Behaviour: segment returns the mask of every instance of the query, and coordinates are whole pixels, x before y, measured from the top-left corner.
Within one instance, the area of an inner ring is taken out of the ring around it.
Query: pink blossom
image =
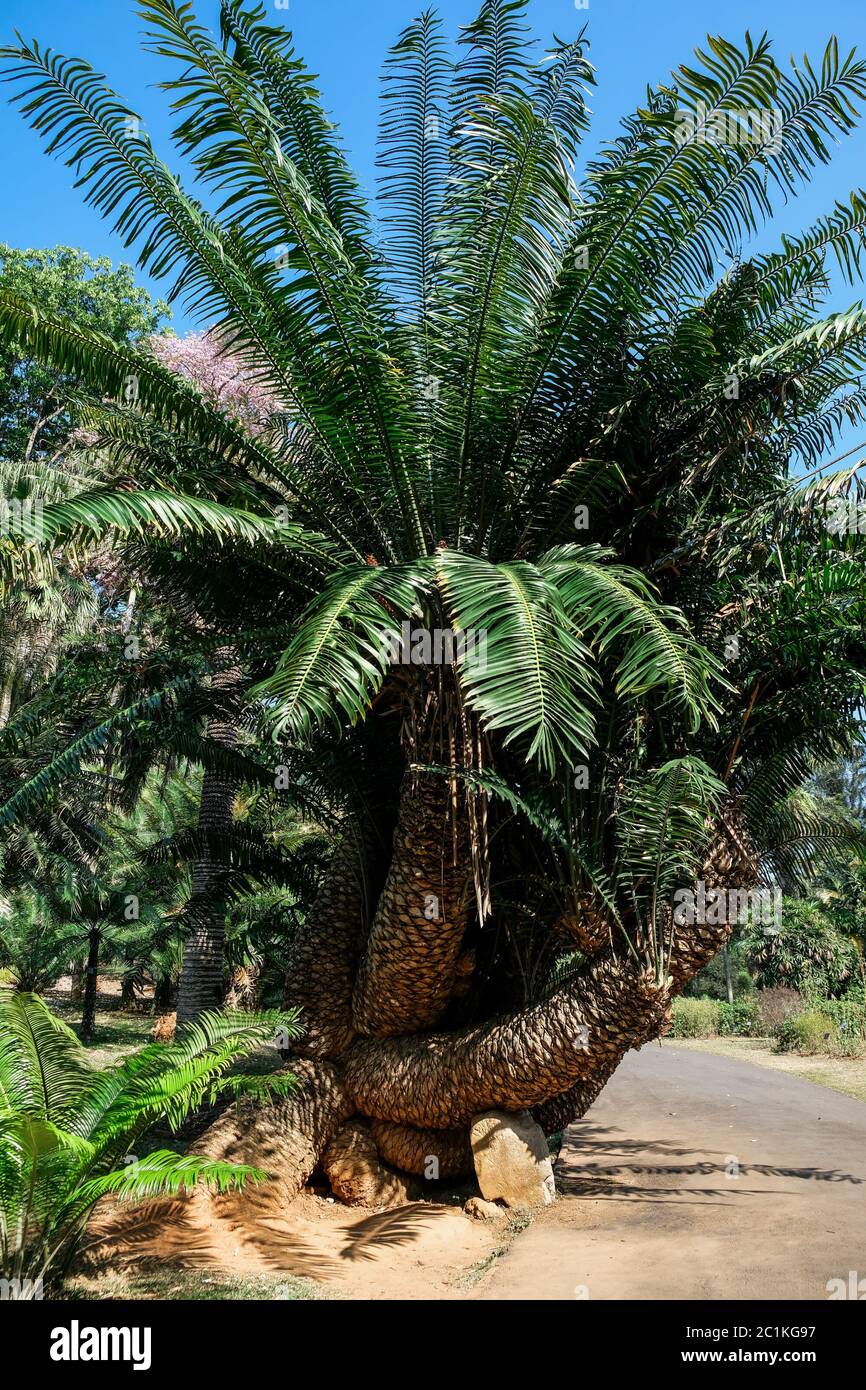
[[[269,386],[235,355],[225,350],[217,333],[191,332],[182,338],[171,336],[154,336],[147,340],[147,346],[163,365],[194,383],[205,396],[227,413],[241,420],[252,433],[258,433],[265,429],[275,413],[284,408]]]

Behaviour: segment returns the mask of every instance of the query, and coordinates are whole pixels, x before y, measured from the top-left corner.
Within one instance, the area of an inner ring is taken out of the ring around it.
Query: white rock
[[[488,1201],[503,1200],[510,1208],[527,1208],[552,1203],[556,1196],[552,1165],[545,1135],[527,1110],[514,1113],[494,1110],[476,1116],[472,1122],[470,1136],[476,1174],[482,1195]]]

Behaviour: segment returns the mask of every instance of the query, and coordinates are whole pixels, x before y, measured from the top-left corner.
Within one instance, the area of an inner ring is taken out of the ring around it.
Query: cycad
[[[478,1109],[531,1107],[554,1129],[590,1101],[625,1051],[662,1028],[668,995],[720,947],[725,928],[672,937],[664,892],[693,867],[742,887],[759,873],[745,794],[769,757],[786,769],[776,800],[797,784],[797,747],[834,756],[853,744],[863,687],[864,576],[861,538],[827,533],[821,496],[801,497],[788,480],[798,461],[811,469],[844,420],[864,419],[865,311],[819,317],[831,257],[850,280],[860,271],[866,202],[859,192],[777,253],[744,261],[739,243],[830,154],[831,137],[850,131],[866,92],[866,66],[830,41],[820,66],[777,67],[766,35],[738,47],[716,37],[625,121],[620,135],[576,174],[593,76],[584,36],[555,44],[542,65],[528,63],[524,4],[487,0],[452,57],[430,12],[405,28],[385,67],[381,241],[289,34],[246,0],[222,0],[220,42],[200,28],[189,5],[142,0],[153,49],[171,60],[177,139],[207,197],[207,207],[180,188],[127,108],[86,65],[25,45],[6,55],[24,112],[151,272],[163,275],[282,406],[256,437],[149,356],[76,332],[6,295],[0,302],[0,330],[98,386],[109,400],[90,422],[102,450],[147,486],[103,489],[44,510],[48,538],[156,534],[151,563],[166,577],[177,567],[228,627],[227,594],[216,594],[204,545],[220,544],[257,711],[281,742],[278,756],[321,756],[338,734],[357,808],[298,943],[288,993],[303,1006],[323,1100],[307,1112],[308,1166],[338,1120],[354,1108],[372,1118],[381,1154],[417,1172],[446,1151],[439,1171],[465,1162],[465,1123]],[[569,916],[609,917],[593,959],[541,1002],[502,1013],[521,993],[507,949],[514,913],[542,941]],[[402,624],[483,636],[484,659],[433,666],[390,662]],[[773,112],[773,125],[739,139],[742,112]],[[671,802],[687,768],[688,815]],[[13,804],[24,815],[48,775]],[[732,137],[707,134],[721,115]]]
[[[39,1297],[45,1285],[60,1278],[74,1256],[93,1208],[105,1196],[132,1199],[175,1193],[202,1183],[222,1192],[268,1176],[255,1168],[162,1150],[136,1155],[151,1126],[163,1119],[175,1129],[191,1110],[223,1093],[288,1094],[294,1079],[286,1071],[272,1077],[227,1075],[228,1069],[255,1049],[273,1040],[278,1025],[294,1035],[296,1028],[292,1017],[204,1016],[174,1046],[151,1045],[111,1069],[95,1071],[74,1035],[35,995],[0,993],[0,1274],[12,1297]]]

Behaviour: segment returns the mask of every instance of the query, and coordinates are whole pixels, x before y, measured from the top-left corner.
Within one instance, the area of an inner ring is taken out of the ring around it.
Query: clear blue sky
[[[592,57],[598,72],[592,144],[616,133],[618,119],[643,100],[646,84],[666,80],[672,68],[688,59],[709,31],[740,41],[747,28],[755,36],[768,29],[780,64],[791,54],[819,59],[830,35],[837,34],[841,50],[856,47],[866,54],[866,3],[862,0],[725,0],[590,0],[586,9],[577,9],[573,0],[531,0],[529,12],[541,48],[552,33],[567,38],[588,22]],[[378,75],[387,46],[428,0],[290,0],[289,10],[270,5],[274,19],[293,29],[300,50],[319,77],[329,108],[342,127],[351,156],[365,186],[373,188]],[[0,42],[11,41],[15,28],[67,54],[86,57],[140,113],[158,150],[171,164],[166,97],[153,87],[166,70],[165,61],[140,51],[141,23],[131,0],[0,0]],[[130,260],[99,215],[84,206],[65,166],[44,156],[39,140],[0,94],[0,188],[4,193],[0,238],[20,246],[79,245],[94,253]],[[821,170],[792,207],[779,207],[773,229],[759,238],[761,248],[776,244],[782,231],[797,232],[852,189],[866,185],[866,119],[858,131],[840,145],[835,162]],[[476,0],[442,0],[438,7],[452,35],[477,12]],[[197,11],[202,21],[216,23],[217,0],[199,0]],[[855,296],[843,286],[833,307],[845,307]],[[187,322],[179,315],[175,325],[182,329]]]

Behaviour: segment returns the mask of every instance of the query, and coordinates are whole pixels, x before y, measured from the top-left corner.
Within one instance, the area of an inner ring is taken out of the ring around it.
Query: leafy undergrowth
[[[337,1299],[341,1296],[314,1280],[285,1274],[240,1276],[226,1273],[197,1271],[181,1267],[162,1266],[140,1267],[132,1271],[115,1271],[97,1276],[75,1276],[66,1282],[64,1298],[99,1301],[110,1300],[244,1301],[304,1301]]]

